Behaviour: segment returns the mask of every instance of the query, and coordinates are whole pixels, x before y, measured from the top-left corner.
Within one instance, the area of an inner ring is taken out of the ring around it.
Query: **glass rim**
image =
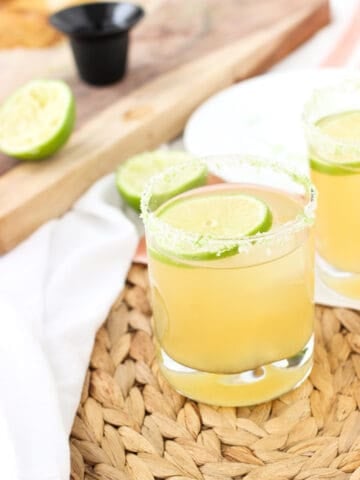
[[[355,148],[360,150],[360,140],[348,140],[335,138],[325,132],[314,123],[324,117],[320,117],[316,120],[312,120],[311,116],[315,108],[316,102],[324,101],[324,97],[333,94],[334,92],[343,93],[355,93],[360,96],[360,76],[359,78],[345,79],[334,84],[314,89],[311,95],[305,103],[302,114],[302,122],[305,129],[312,136],[322,140],[335,149],[339,147],[345,148]],[[329,163],[343,166],[342,162],[329,162]],[[345,110],[335,111],[334,114],[349,111],[351,110]]]
[[[212,155],[186,161],[166,169],[162,172],[151,177],[147,183],[141,197],[141,217],[144,223],[146,232],[166,235],[180,242],[195,242],[200,245],[227,248],[235,246],[247,248],[253,244],[255,239],[257,244],[261,241],[270,241],[282,236],[300,231],[314,224],[317,201],[317,191],[310,178],[294,169],[286,168],[280,163],[267,158],[248,154],[226,154],[224,155]],[[154,186],[168,175],[180,172],[182,168],[188,167],[190,163],[197,164],[201,163],[209,169],[209,173],[212,173],[211,164],[219,162],[223,165],[224,161],[230,162],[230,160],[241,166],[269,169],[277,173],[284,175],[303,188],[306,203],[302,207],[300,213],[293,219],[285,223],[275,230],[247,236],[241,236],[233,238],[222,238],[208,234],[202,234],[182,229],[171,225],[157,216],[155,211],[151,211],[150,202]]]

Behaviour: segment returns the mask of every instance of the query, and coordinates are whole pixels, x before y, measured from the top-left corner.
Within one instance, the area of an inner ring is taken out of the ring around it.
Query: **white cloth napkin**
[[[138,242],[138,235],[134,224],[123,214],[121,202],[114,186],[114,179],[112,175],[99,180],[74,206],[62,219],[50,221],[14,250],[0,259],[0,456],[2,467],[1,478],[32,480],[69,480],[69,459],[68,438],[76,410],[96,331],[104,320],[111,305],[123,287],[125,278]]]

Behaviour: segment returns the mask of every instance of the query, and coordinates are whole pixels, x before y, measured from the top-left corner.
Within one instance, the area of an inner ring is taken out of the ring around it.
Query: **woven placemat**
[[[310,378],[302,386],[276,400],[250,408],[217,408],[187,400],[171,389],[159,373],[154,356],[150,318],[151,314],[146,267],[134,264],[130,270],[126,287],[113,306],[105,324],[98,332],[84,386],[81,401],[71,434],[72,480],[147,480],[160,479],[183,480],[271,480],[360,479],[360,314],[345,309],[316,308],[316,340],[315,365]]]

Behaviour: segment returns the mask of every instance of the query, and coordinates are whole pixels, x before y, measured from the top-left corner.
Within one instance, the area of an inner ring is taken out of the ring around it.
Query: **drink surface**
[[[149,270],[152,287],[155,333],[161,348],[175,361],[190,368],[216,374],[233,374],[257,368],[266,364],[296,355],[309,341],[313,328],[313,307],[312,302],[313,288],[312,241],[307,229],[282,235],[277,239],[267,238],[264,243],[254,240],[246,251],[215,259],[199,261],[182,260],[172,253],[158,249],[149,238]],[[269,188],[250,185],[223,185],[204,187],[188,193],[189,215],[192,215],[191,200],[203,196],[238,193],[254,196],[267,204],[272,212],[272,225],[269,233],[279,231],[287,222],[291,222],[302,212],[303,202],[300,198]],[[263,386],[269,392],[257,391],[257,401],[272,397],[270,384]],[[173,199],[166,203],[167,212],[179,200]],[[196,387],[196,381],[188,377],[190,388]],[[287,382],[291,384],[291,372],[287,372]],[[203,386],[206,390],[207,379],[203,377]],[[213,380],[209,379],[208,394]]]
[[[316,226],[317,242],[317,249],[323,259],[337,269],[346,272],[360,273],[360,219],[358,202],[360,190],[360,164],[353,158],[347,158],[338,151],[336,160],[329,158],[323,158],[319,159],[315,147],[310,147],[310,162],[312,179],[319,192]],[[317,124],[321,131],[336,140],[358,143],[360,152],[360,111],[349,111],[323,118]],[[360,279],[345,280],[343,293],[353,296],[360,296]]]

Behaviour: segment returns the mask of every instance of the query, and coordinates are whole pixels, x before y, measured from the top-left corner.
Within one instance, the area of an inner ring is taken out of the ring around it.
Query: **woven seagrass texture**
[[[155,360],[150,319],[151,315],[146,268],[135,264],[129,272],[127,286],[113,306],[106,322],[97,335],[83,390],[81,401],[71,434],[72,480],[147,480],[160,479],[183,480],[277,480],[360,479],[360,315],[350,310],[317,307],[315,364],[310,378],[299,388],[273,401],[250,408],[215,408],[188,400],[172,390],[160,374]]]

